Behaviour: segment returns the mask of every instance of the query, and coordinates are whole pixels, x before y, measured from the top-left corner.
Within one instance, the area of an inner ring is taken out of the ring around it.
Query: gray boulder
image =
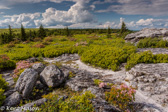
[[[142,29],[141,31],[129,34],[125,37],[125,40],[128,41],[135,43],[139,41],[141,39],[148,38],[149,37],[153,37],[151,38],[156,37],[160,37],[160,36],[164,37],[164,39],[165,41],[168,35],[168,29],[164,28],[160,29],[150,28],[144,28],[146,29]]]
[[[25,70],[20,76],[16,84],[15,89],[19,92],[21,93],[24,98],[28,97],[31,92],[32,92],[33,88],[35,85],[39,76],[38,73],[39,72],[37,72],[33,69],[29,68]]]
[[[16,106],[21,102],[19,101],[23,98],[22,97],[18,92],[14,92],[13,94],[6,98],[4,102],[4,106]]]
[[[32,68],[38,72],[39,74],[44,70],[45,66],[43,63],[37,63],[33,65]]]
[[[49,87],[55,87],[59,86],[63,83],[65,79],[64,74],[62,71],[63,70],[61,70],[55,65],[50,65],[46,67],[45,68],[41,73],[40,76],[40,80],[43,84],[48,86]]]

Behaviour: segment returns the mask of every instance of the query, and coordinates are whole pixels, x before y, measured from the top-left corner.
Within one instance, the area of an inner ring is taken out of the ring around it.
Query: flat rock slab
[[[66,82],[66,85],[70,87],[72,90],[77,91],[81,91],[81,90],[89,88],[90,86],[94,86],[95,84],[94,83],[94,79],[98,79],[100,77],[97,75],[93,75],[90,73],[86,71],[81,71],[77,73],[76,76],[77,77],[72,78]]]
[[[145,99],[152,98],[149,100],[151,103],[155,101],[155,103],[162,105],[164,105],[168,108],[168,74],[168,63],[161,63],[157,64],[139,64],[134,67],[129,71],[126,73],[127,77],[126,79],[129,80],[130,84],[134,87],[138,87],[138,90],[144,95],[148,97],[148,98]]]
[[[38,77],[39,77],[38,72],[37,72],[33,69],[31,68],[26,69],[24,72],[22,72],[18,80],[17,81],[15,88],[17,91],[21,93],[24,98],[27,98],[29,96],[33,89],[37,81]]]
[[[125,37],[125,40],[128,41],[135,43],[142,39],[152,37],[152,38],[155,37],[161,37],[159,36],[167,37],[168,35],[168,29],[164,28],[160,29],[152,28],[144,28],[146,29],[142,29],[141,31],[129,34]]]
[[[150,51],[154,54],[168,54],[168,49],[164,48],[138,48],[137,51],[138,52]]]

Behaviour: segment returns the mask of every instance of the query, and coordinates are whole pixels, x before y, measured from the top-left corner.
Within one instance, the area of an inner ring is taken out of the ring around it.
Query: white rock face
[[[160,29],[150,28],[144,28],[146,29],[142,29],[141,31],[134,33],[128,34],[125,38],[126,41],[129,41],[135,43],[139,41],[141,39],[152,37],[152,38],[157,37],[162,37],[160,36],[164,37],[164,40],[167,40],[168,34],[168,29],[164,28]]]

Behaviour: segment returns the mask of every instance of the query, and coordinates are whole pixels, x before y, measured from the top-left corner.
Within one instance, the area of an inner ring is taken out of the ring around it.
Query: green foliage
[[[4,92],[7,87],[8,83],[4,80],[6,79],[3,79],[1,73],[0,76],[0,106],[2,106],[2,104],[6,97],[3,95]]]
[[[3,95],[4,91],[4,90],[0,88],[0,106],[2,106],[3,102],[4,101],[6,97]]]
[[[44,112],[94,112],[94,109],[92,104],[90,100],[96,97],[94,96],[96,95],[94,95],[90,93],[92,92],[89,91],[85,92],[85,93],[81,95],[79,94],[75,94],[64,101],[61,98],[58,102],[58,96],[53,94],[50,94],[46,96],[44,96],[50,100],[51,101],[49,101],[40,107],[40,110],[38,110],[39,112],[43,111]]]
[[[122,24],[120,31],[120,34],[122,34],[128,30],[125,23],[123,21]]]
[[[104,81],[102,81],[98,79],[94,79],[94,84],[98,86],[99,84],[103,82]]]
[[[42,40],[45,36],[46,38],[46,33],[45,29],[44,29],[42,24],[41,24],[38,31],[38,38],[39,36]]]
[[[9,60],[9,57],[6,55],[0,55],[0,71],[6,69],[15,68],[16,67],[16,63],[13,61]]]
[[[0,88],[2,89],[6,89],[8,84],[5,80],[4,77],[3,79],[1,73],[0,76]]]
[[[122,112],[131,112],[129,111],[133,109],[133,107],[129,104],[132,103],[135,99],[135,89],[134,89],[131,87],[129,87],[124,84],[121,84],[123,85],[119,85],[121,86],[119,87],[115,85],[112,86],[110,92],[107,92],[105,93],[106,99],[108,102],[116,106],[122,110]]]
[[[70,32],[68,27],[66,27],[65,30],[65,34],[68,38],[70,36]]]
[[[22,41],[26,41],[27,37],[26,39],[26,33],[24,28],[22,24],[21,25],[21,31],[20,35],[21,33],[20,37]]]
[[[107,32],[107,38],[111,38],[111,31],[110,27],[108,27]]]
[[[141,40],[140,40],[137,45],[138,48],[164,48],[168,47],[168,42],[163,40],[160,38],[146,38]]]
[[[155,55],[151,53],[153,52],[148,51],[144,51],[146,52],[136,53],[131,54],[129,58],[128,57],[127,65],[125,66],[127,70],[128,70],[134,66],[139,63],[168,63],[168,55],[166,54],[157,54]]]
[[[82,53],[81,59],[83,62],[90,63],[93,65],[100,67],[105,68],[111,69],[115,71],[119,69],[120,64],[127,62],[127,58],[128,58],[130,54],[134,53],[136,50],[137,49],[133,46],[129,44],[127,44],[120,39],[116,39],[111,41],[111,46],[103,45],[105,46],[95,46],[91,47],[87,50]]]

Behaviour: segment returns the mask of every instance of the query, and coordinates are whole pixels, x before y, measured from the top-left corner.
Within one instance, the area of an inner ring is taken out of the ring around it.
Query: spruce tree
[[[11,26],[9,24],[9,39],[8,37],[9,41],[8,39],[9,42],[14,40],[13,39],[13,38]]]
[[[45,29],[44,29],[42,24],[41,24],[38,31],[38,37],[40,37],[42,39],[47,36],[46,35]]]
[[[70,36],[70,32],[68,26],[65,28],[65,34],[68,38]]]
[[[111,29],[112,28],[108,27],[107,32],[107,38],[111,38]]]
[[[24,28],[22,24],[21,25],[21,39],[22,41],[26,41],[26,33]]]
[[[122,34],[127,31],[127,28],[125,23],[123,22],[122,21],[121,31],[120,29],[120,34]]]

